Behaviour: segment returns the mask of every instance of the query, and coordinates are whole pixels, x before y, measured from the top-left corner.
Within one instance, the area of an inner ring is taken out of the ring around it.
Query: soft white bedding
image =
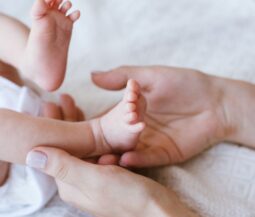
[[[105,70],[125,64],[137,65],[160,64],[195,68],[213,74],[247,80],[255,82],[255,0],[249,0],[144,0],[73,0],[75,7],[80,8],[82,12],[82,17],[75,27],[74,35],[70,53],[68,72],[66,80],[60,91],[67,91],[75,96],[80,104],[86,111],[89,116],[95,115],[94,111],[99,112],[111,105],[119,99],[120,93],[106,93],[92,85],[89,78],[90,71],[98,69]],[[253,207],[255,187],[253,183],[255,176],[255,168],[253,160],[253,151],[230,145],[221,145],[213,149],[210,153],[206,153],[181,167],[166,168],[156,171],[157,178],[165,184],[174,186],[193,207],[207,216],[228,217],[255,216]],[[29,24],[29,10],[33,0],[10,0],[6,1],[0,0],[0,11],[10,14]],[[65,205],[56,197],[44,210],[36,215],[41,217],[52,216],[82,216],[82,214],[74,211],[70,207]],[[211,171],[202,172],[210,167],[199,167],[205,162],[212,161],[223,159],[222,164],[214,166]],[[242,153],[249,153],[251,160],[249,164],[245,163],[238,166],[234,159],[242,159]],[[241,181],[230,184],[236,191],[227,188],[231,179]],[[232,168],[222,167],[224,162],[231,162]],[[196,185],[197,193],[189,190]],[[173,177],[180,181],[172,182]],[[193,182],[189,185],[184,180]],[[219,171],[226,171],[226,173],[219,173]],[[233,168],[239,168],[236,172]]]

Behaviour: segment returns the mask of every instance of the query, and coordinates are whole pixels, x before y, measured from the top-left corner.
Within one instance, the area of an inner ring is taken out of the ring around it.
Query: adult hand
[[[196,215],[188,209],[185,205],[180,202],[175,193],[155,182],[147,178],[130,172],[122,168],[115,166],[104,166],[88,163],[78,159],[61,150],[47,147],[37,147],[27,155],[27,165],[40,169],[44,172],[52,176],[56,179],[60,196],[63,200],[95,216],[113,217],[117,216],[128,217],[148,217],[153,216],[161,217],[165,216],[178,217],[195,217]]]
[[[121,67],[108,72],[92,74],[92,78],[95,84],[103,88],[111,90],[118,90],[124,88],[128,79],[132,78],[139,82],[142,88],[142,92],[147,101],[147,112],[145,120],[147,127],[141,137],[136,150],[125,153],[121,156],[120,165],[134,167],[146,167],[164,165],[176,163],[184,161],[199,153],[210,146],[224,139],[230,131],[228,127],[229,125],[226,115],[224,105],[225,96],[223,79],[207,75],[194,70],[155,66],[157,67]],[[107,163],[109,158],[114,158],[107,155],[107,158],[102,157],[101,161]]]
[[[60,120],[67,121],[75,122],[84,121],[85,119],[84,115],[80,108],[77,107],[74,100],[70,95],[66,94],[61,94],[59,98],[59,104],[58,104],[51,102],[45,102],[42,107],[42,117]]]

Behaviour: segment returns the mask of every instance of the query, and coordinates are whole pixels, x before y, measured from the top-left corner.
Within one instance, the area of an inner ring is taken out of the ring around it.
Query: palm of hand
[[[125,164],[132,166],[152,166],[163,165],[181,162],[197,154],[206,148],[215,143],[220,139],[223,133],[223,126],[224,116],[220,106],[221,95],[221,91],[217,89],[209,79],[210,77],[198,72],[189,70],[162,68],[155,69],[161,72],[159,77],[156,72],[150,86],[145,87],[144,92],[148,104],[148,108],[145,120],[147,127],[140,139],[140,143],[137,148],[136,152],[124,154],[125,160]],[[146,154],[146,159],[141,156]]]

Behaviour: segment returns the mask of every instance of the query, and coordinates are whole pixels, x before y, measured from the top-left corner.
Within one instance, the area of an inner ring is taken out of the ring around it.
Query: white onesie
[[[37,211],[46,205],[56,192],[57,188],[54,179],[38,171],[26,166],[13,164],[11,165],[9,177],[6,183],[0,189],[0,217],[17,217],[31,214]],[[21,87],[0,76],[0,108],[10,109],[14,111],[28,114],[32,116],[39,116],[42,100],[36,93],[26,86]]]

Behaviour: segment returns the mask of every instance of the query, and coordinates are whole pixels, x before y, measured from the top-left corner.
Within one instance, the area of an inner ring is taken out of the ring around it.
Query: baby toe
[[[135,133],[139,133],[141,132],[145,129],[145,125],[146,126],[144,122],[139,122],[139,123],[132,125],[129,126],[129,128],[130,132]]]
[[[55,0],[53,7],[55,9],[59,9],[60,6],[63,1],[64,0]]]
[[[50,7],[54,4],[55,0],[44,0],[46,4],[48,4]]]
[[[60,11],[61,12],[64,14],[65,14],[69,11],[67,10],[70,10],[72,6],[72,3],[69,1],[65,1],[67,2],[63,2],[65,3],[61,6]]]
[[[134,122],[138,119],[138,117],[137,113],[133,112],[126,114],[125,119],[126,122],[130,124]]]
[[[47,12],[48,8],[48,6],[47,2],[46,2],[43,0],[36,0],[32,8],[31,13],[32,18],[35,19],[43,17]]]
[[[130,102],[134,102],[138,100],[138,97],[136,93],[132,92],[128,92],[126,96],[127,101]]]
[[[67,17],[73,22],[76,22],[80,17],[80,12],[81,11],[77,10],[73,12]]]
[[[126,106],[125,110],[127,113],[132,112],[134,112],[136,110],[137,106],[133,103],[127,103]]]
[[[140,87],[137,81],[136,81],[132,79],[130,79],[127,84],[127,89],[128,89],[138,94],[140,91]]]

